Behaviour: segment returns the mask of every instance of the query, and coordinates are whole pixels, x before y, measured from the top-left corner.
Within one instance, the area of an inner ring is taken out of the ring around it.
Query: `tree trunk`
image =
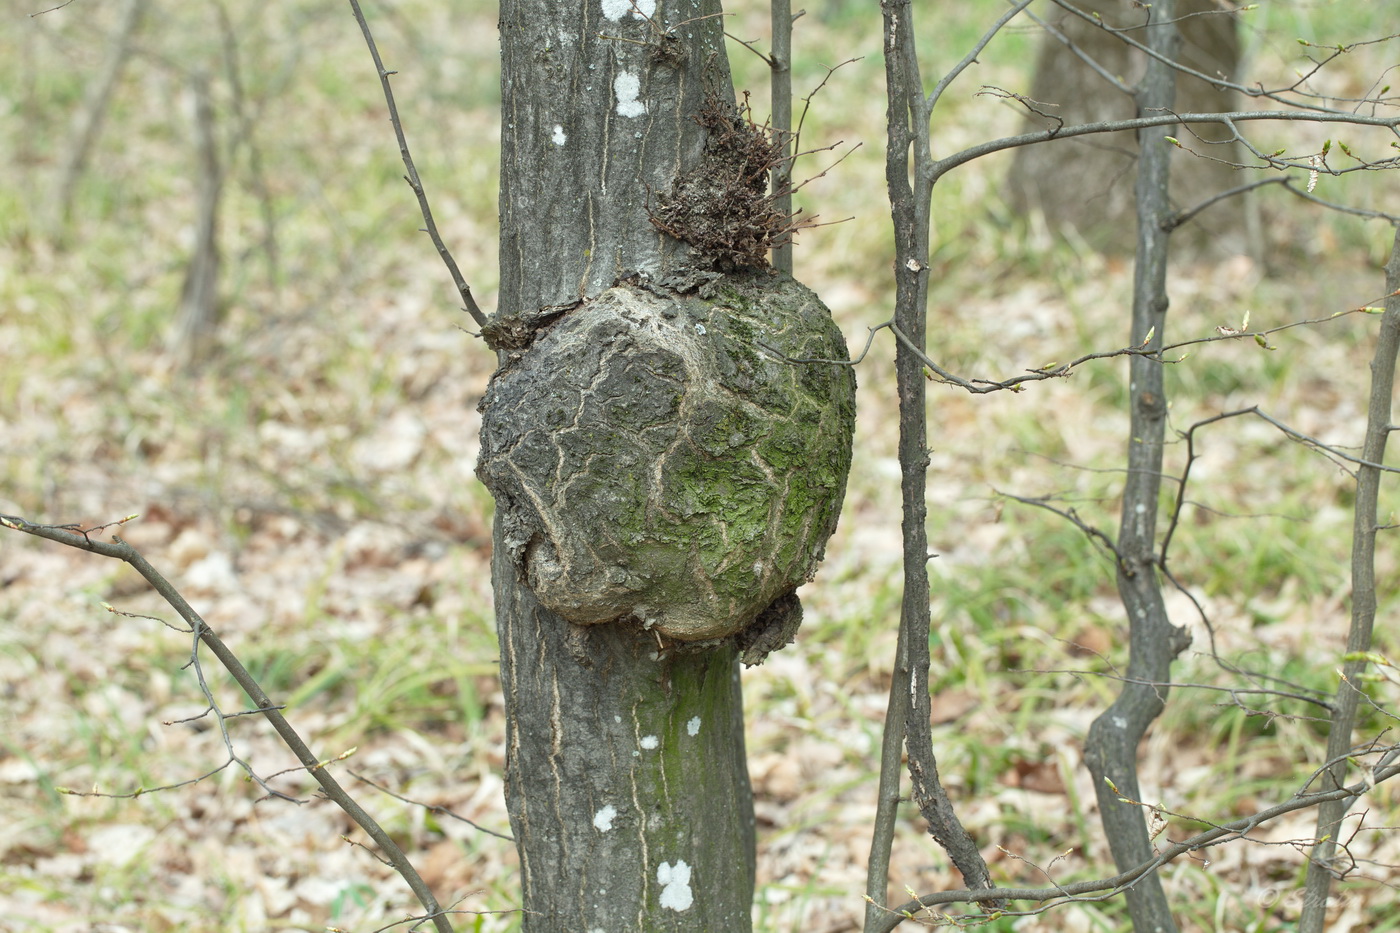
[[[717,0],[683,0],[660,7],[652,0],[502,0],[501,286],[498,311],[483,331],[502,363],[483,403],[483,450],[478,472],[497,500],[493,577],[508,728],[505,794],[521,860],[526,931],[747,931],[754,885],[754,816],[745,759],[738,667],[789,641],[801,614],[793,591],[813,570],[839,509],[846,474],[809,468],[808,459],[840,464],[841,455],[816,456],[807,440],[831,426],[844,429],[847,465],[855,383],[848,367],[790,364],[755,350],[759,343],[796,358],[844,357],[844,345],[815,296],[787,278],[756,275],[741,285],[707,249],[716,243],[670,235],[705,227],[703,167],[763,144],[736,116]],[[715,385],[742,404],[730,411],[695,394]],[[632,448],[651,436],[663,437],[653,457]],[[755,217],[772,217],[758,189]],[[759,257],[768,246],[740,231]],[[791,418],[774,426],[778,408]]]
[[[1117,583],[1129,624],[1129,657],[1126,679],[1118,698],[1091,724],[1085,746],[1085,762],[1093,777],[1103,827],[1118,871],[1128,871],[1152,858],[1154,850],[1138,779],[1137,755],[1142,736],[1165,707],[1172,662],[1189,643],[1189,635],[1170,621],[1161,592],[1156,538],[1167,412],[1163,364],[1143,356],[1131,356],[1129,363],[1131,419],[1127,469],[1117,550]],[[1167,194],[1171,152],[1161,137],[1173,133],[1172,126],[1141,130],[1139,138],[1143,152],[1137,178],[1137,247],[1130,342],[1156,350],[1164,345],[1168,305],[1166,286],[1168,235],[1162,223],[1169,213]],[[1126,897],[1135,933],[1175,933],[1176,929],[1159,875],[1153,871],[1127,889]],[[1154,59],[1137,90],[1139,112],[1145,114],[1172,108],[1176,72]],[[1175,60],[1178,46],[1174,0],[1155,0],[1145,41],[1166,60]]]
[[[737,659],[733,648],[661,661],[630,631],[617,625],[573,626],[543,607],[519,581],[498,532],[493,572],[501,650],[501,673],[508,715],[506,780],[508,808],[520,855],[525,931],[749,931],[754,882],[754,818],[744,752],[742,711]]]
[[[1126,132],[1019,148],[1008,181],[1009,202],[1019,211],[1040,211],[1051,228],[1074,230],[1096,248],[1106,251],[1123,250],[1132,242],[1120,233],[1134,218],[1134,182],[1138,145],[1134,133]],[[1061,40],[1050,34],[1043,36],[1029,95],[1046,116],[1031,114],[1026,129],[1039,130],[1054,126],[1133,118],[1137,108],[1132,96],[1117,91]],[[1227,162],[1238,160],[1239,151],[1224,127],[1197,125],[1182,137],[1183,145],[1208,157],[1202,158],[1183,151],[1173,152],[1171,189],[1174,209],[1186,209],[1242,182],[1238,173]],[[1222,12],[1214,0],[1182,0],[1179,26],[1182,37],[1181,63],[1204,74],[1232,80],[1240,64],[1240,46],[1234,17]],[[1042,11],[1048,25],[1114,77],[1130,85],[1141,79],[1148,57],[1100,27],[1052,5]],[[1235,198],[1213,206],[1181,231],[1174,241],[1218,256],[1244,251],[1244,200]],[[1176,112],[1218,112],[1232,109],[1234,92],[1185,74],[1177,80]],[[1103,23],[1116,28],[1135,26],[1142,21],[1141,6],[1122,0],[1075,0],[1076,8],[1101,15]],[[1141,43],[1146,41],[1141,29],[1127,33]]]

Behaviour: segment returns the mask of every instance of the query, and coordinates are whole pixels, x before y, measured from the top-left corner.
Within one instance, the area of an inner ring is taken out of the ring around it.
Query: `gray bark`
[[[1169,678],[1171,663],[1190,641],[1185,632],[1171,623],[1160,591],[1156,531],[1167,409],[1162,364],[1144,356],[1132,356],[1129,365],[1131,415],[1127,473],[1117,547],[1119,592],[1128,616],[1130,655],[1125,684],[1117,700],[1091,724],[1085,747],[1085,762],[1094,777],[1103,826],[1118,870],[1125,871],[1149,860],[1154,853],[1142,807],[1133,802],[1142,801],[1136,762],[1138,746],[1147,728],[1165,706]],[[1141,152],[1136,192],[1138,226],[1131,342],[1138,345],[1150,336],[1149,348],[1162,347],[1168,304],[1166,289],[1168,237],[1163,224],[1168,215],[1169,148],[1162,138],[1173,131],[1168,127],[1143,130],[1139,136]],[[1152,872],[1126,891],[1135,933],[1175,933],[1176,928],[1158,875]],[[1166,65],[1154,59],[1137,91],[1140,113],[1173,107],[1175,73]],[[1178,38],[1174,22],[1175,0],[1155,0],[1146,42],[1169,59],[1174,59]]]
[[[1375,561],[1375,542],[1379,524],[1378,505],[1381,470],[1371,466],[1357,466],[1352,555],[1352,614],[1346,649],[1349,655],[1369,653],[1377,607]],[[1372,382],[1368,406],[1368,424],[1361,457],[1370,463],[1383,463],[1391,425],[1392,402],[1397,352],[1400,347],[1400,229],[1397,229],[1386,271],[1387,300],[1371,368]],[[1303,906],[1298,928],[1301,933],[1320,933],[1325,927],[1325,917],[1343,819],[1356,797],[1319,804],[1317,838],[1308,867]],[[1320,791],[1330,791],[1345,785],[1347,766],[1361,695],[1358,685],[1370,662],[1360,659],[1345,661],[1333,708],[1326,757],[1336,763],[1322,773]]]
[[[777,440],[831,421],[805,401],[768,405],[778,381],[797,379],[806,392],[825,393],[849,432],[854,381],[848,367],[783,362],[777,356],[844,358],[844,346],[812,331],[790,332],[765,305],[721,273],[768,249],[743,218],[767,222],[772,209],[756,199],[749,214],[708,215],[705,193],[722,190],[761,200],[770,164],[749,172],[768,150],[736,122],[717,0],[683,0],[654,8],[643,0],[504,0],[501,11],[502,75],[501,285],[498,311],[483,331],[502,363],[484,406],[482,475],[498,499],[493,574],[507,721],[506,800],[520,853],[525,931],[743,931],[750,930],[755,860],[752,797],[745,764],[738,659],[755,660],[790,639],[801,613],[790,585],[762,612],[757,604],[713,612],[727,603],[717,575],[743,571],[764,581],[787,566],[806,576],[814,564],[781,552],[794,541],[779,527],[797,487],[771,456],[786,456]],[[681,547],[661,530],[711,509],[721,543],[740,533],[731,504],[765,516],[771,551],[731,566],[699,530]],[[736,472],[713,488],[657,466],[674,453]],[[693,401],[701,382],[738,401],[726,412]],[[660,454],[647,460],[632,445],[665,434]],[[716,128],[748,149],[716,152]],[[789,279],[752,286],[773,295],[793,293]],[[698,234],[688,244],[660,231],[658,210],[671,230]],[[845,476],[822,492],[839,505]],[[672,604],[683,592],[710,607]],[[807,528],[820,527],[828,504],[813,512]],[[698,566],[699,591],[681,585]],[[755,418],[767,423],[761,431],[742,429]]]
[[[520,856],[525,931],[742,931],[750,929],[754,860],[754,817],[744,754],[742,708],[735,648],[658,660],[654,648],[621,626],[574,627],[544,608],[519,581],[498,534],[493,574],[501,648],[501,674],[507,710],[507,802]]]
[[[716,0],[684,0],[658,9],[651,20],[626,11],[615,21],[602,11],[629,10],[628,1],[566,3],[553,0],[508,0],[502,3],[502,139],[500,243],[501,307],[508,314],[570,304],[602,292],[619,279],[642,270],[659,279],[683,269],[687,247],[657,230],[649,220],[648,201],[670,186],[677,173],[698,164],[707,136],[695,119],[709,86],[721,97],[734,100]]]
[[[877,930],[892,920],[886,910],[888,871],[900,784],[901,744],[907,752],[913,795],[932,837],[943,848],[970,888],[992,888],[991,876],[977,846],[957,816],[939,776],[930,727],[929,665],[930,593],[926,487],[929,461],[925,376],[931,196],[936,177],[929,144],[931,114],[938,91],[926,100],[920,75],[911,0],[882,0],[887,102],[886,176],[896,250],[896,291],[895,324],[902,337],[896,351],[904,577],[898,641],[882,746],[880,777],[867,877],[865,931]]]

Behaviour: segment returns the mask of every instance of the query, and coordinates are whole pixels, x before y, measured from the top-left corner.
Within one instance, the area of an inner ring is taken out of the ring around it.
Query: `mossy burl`
[[[847,360],[844,339],[815,293],[786,276],[759,273],[727,277],[706,298],[620,284],[563,315],[543,329],[529,347],[495,375],[482,402],[482,450],[477,472],[495,498],[508,552],[524,581],[544,606],[577,625],[629,621],[678,642],[701,642],[738,635],[769,607],[812,577],[838,518],[851,458],[855,383],[851,366],[834,363],[797,363],[777,357]]]

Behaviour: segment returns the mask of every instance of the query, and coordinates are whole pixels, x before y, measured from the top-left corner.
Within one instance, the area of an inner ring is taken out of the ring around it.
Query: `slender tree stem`
[[[1352,554],[1352,614],[1346,649],[1349,659],[1344,662],[1333,708],[1326,757],[1334,763],[1322,773],[1323,791],[1344,785],[1359,701],[1361,677],[1370,662],[1361,657],[1370,651],[1376,610],[1375,543],[1378,526],[1378,505],[1381,470],[1371,464],[1357,467]],[[1397,226],[1386,274],[1387,299],[1371,368],[1372,377],[1363,458],[1373,464],[1383,464],[1390,429],[1395,370],[1400,341],[1400,226]],[[1326,908],[1334,870],[1333,862],[1346,813],[1356,798],[1348,797],[1323,803],[1318,810],[1317,842],[1308,866],[1299,933],[1320,933],[1324,929]]]
[[[774,205],[784,216],[792,215],[792,162],[789,157],[792,152],[792,101],[791,46],[793,20],[790,0],[771,0],[772,47],[770,59],[771,87],[771,126],[782,146],[780,154],[782,158],[772,170],[771,189],[776,198]],[[772,263],[777,270],[790,275],[793,271],[793,248],[790,240],[773,249]]]
[[[898,799],[901,738],[907,750],[914,797],[933,837],[945,851],[970,888],[992,888],[991,876],[977,847],[959,821],[939,779],[930,730],[929,659],[930,612],[926,488],[926,473],[929,462],[924,368],[931,199],[934,176],[929,141],[930,102],[924,98],[916,52],[910,0],[884,0],[883,9],[888,109],[886,176],[896,243],[896,294],[895,325],[903,336],[897,347],[896,364],[899,405],[904,584],[898,641],[882,750],[882,765],[867,884],[866,930],[871,930],[883,921],[891,843]]]
[[[1117,552],[1118,588],[1129,619],[1130,655],[1126,682],[1116,701],[1092,723],[1085,746],[1085,762],[1094,777],[1103,826],[1117,867],[1121,872],[1154,856],[1138,785],[1137,748],[1148,726],[1164,708],[1171,663],[1190,640],[1168,618],[1158,578],[1156,532],[1167,410],[1162,363],[1142,355],[1129,359],[1131,421],[1127,471]],[[1136,190],[1138,236],[1130,342],[1158,351],[1163,344],[1168,304],[1166,282],[1169,237],[1164,224],[1171,214],[1168,192],[1171,149],[1154,133],[1145,130],[1139,135],[1140,153]],[[1168,63],[1175,58],[1180,39],[1174,22],[1175,0],[1156,0],[1150,9],[1148,40],[1160,55],[1151,59],[1136,94],[1139,113],[1170,110],[1174,100],[1175,72]],[[1154,873],[1127,890],[1128,906],[1136,933],[1173,933],[1176,929],[1159,877]]]

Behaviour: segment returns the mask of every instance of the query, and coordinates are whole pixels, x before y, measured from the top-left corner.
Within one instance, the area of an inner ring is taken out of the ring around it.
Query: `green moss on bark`
[[[542,604],[580,625],[629,619],[677,641],[704,641],[736,635],[771,604],[811,578],[837,521],[850,461],[854,414],[854,378],[849,365],[788,362],[778,356],[845,360],[844,340],[815,295],[789,278],[760,275],[725,280],[713,299],[659,293],[621,285],[561,317],[518,359],[496,376],[483,403],[483,450],[478,472],[497,499],[511,556]]]

